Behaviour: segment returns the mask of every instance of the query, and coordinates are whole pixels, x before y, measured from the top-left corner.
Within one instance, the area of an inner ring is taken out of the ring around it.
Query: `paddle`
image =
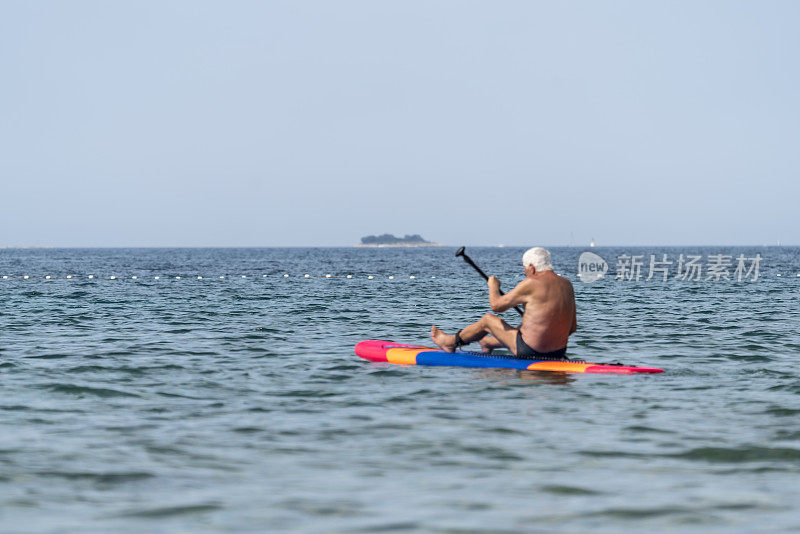
[[[469,256],[465,254],[465,247],[461,246],[456,252],[454,256],[463,258],[465,262],[475,269],[484,279],[488,281],[488,277],[481,268],[477,266],[474,262]],[[514,308],[521,316],[525,314],[517,305]],[[499,290],[500,296],[504,295],[504,291]]]

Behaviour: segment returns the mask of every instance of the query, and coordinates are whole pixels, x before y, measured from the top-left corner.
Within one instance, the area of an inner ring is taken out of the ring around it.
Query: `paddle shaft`
[[[464,246],[457,251],[456,255],[462,257],[464,261],[476,270],[487,282],[489,278],[483,270],[478,266],[474,262],[470,257],[463,252]],[[517,305],[513,308],[523,317],[524,313]],[[500,296],[504,295],[504,292],[502,290],[498,289]]]

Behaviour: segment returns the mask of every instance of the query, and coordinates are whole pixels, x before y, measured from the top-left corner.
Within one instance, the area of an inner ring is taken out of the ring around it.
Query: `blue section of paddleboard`
[[[495,368],[526,369],[530,364],[534,363],[538,360],[526,360],[514,358],[504,358],[500,356],[484,355],[473,353],[457,351],[453,353],[449,353],[442,351],[425,351],[417,354],[416,359],[416,365],[441,366],[454,366],[488,368]]]

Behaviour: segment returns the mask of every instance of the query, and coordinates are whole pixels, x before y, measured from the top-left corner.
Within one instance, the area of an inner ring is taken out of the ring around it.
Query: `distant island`
[[[407,247],[430,246],[442,246],[442,245],[428,241],[418,234],[410,235],[406,235],[403,237],[397,237],[391,234],[384,234],[382,235],[370,235],[361,238],[361,244],[355,246],[370,247]]]

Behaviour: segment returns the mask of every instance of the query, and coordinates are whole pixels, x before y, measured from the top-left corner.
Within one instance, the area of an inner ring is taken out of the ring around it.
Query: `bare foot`
[[[450,353],[454,352],[456,347],[454,335],[448,335],[433,325],[431,329],[431,338],[434,343],[445,351]]]
[[[495,348],[494,344],[485,337],[479,341],[480,346],[482,350],[482,352],[486,353],[491,354],[494,348]]]

